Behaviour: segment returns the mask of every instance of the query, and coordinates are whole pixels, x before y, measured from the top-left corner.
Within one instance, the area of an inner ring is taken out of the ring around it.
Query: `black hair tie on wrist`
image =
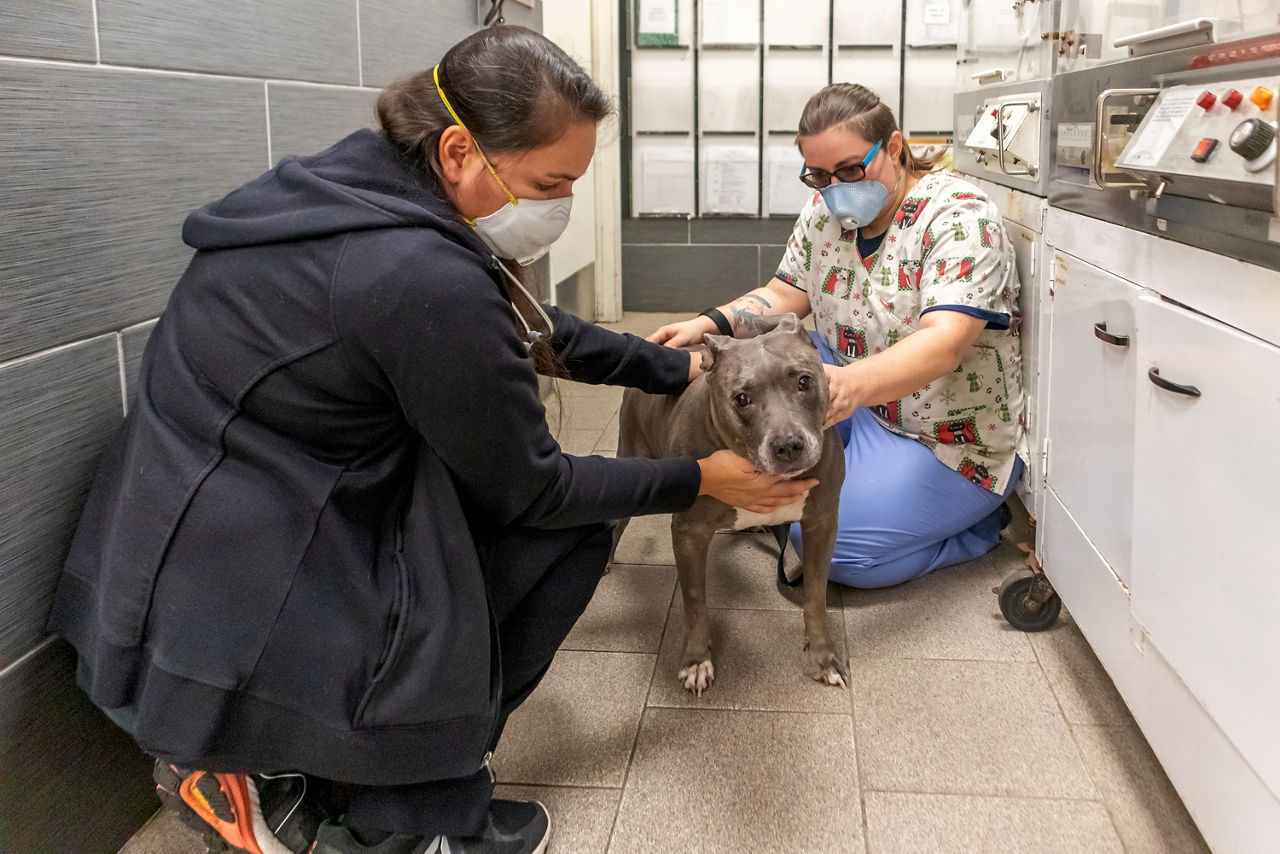
[[[713,307],[700,312],[698,316],[704,316],[712,319],[721,335],[733,337],[733,332],[732,327],[728,320],[718,308]]]

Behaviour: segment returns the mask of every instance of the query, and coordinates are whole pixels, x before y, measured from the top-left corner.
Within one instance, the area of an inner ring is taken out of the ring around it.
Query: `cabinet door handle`
[[[1176,393],[1193,397],[1197,397],[1201,396],[1201,392],[1195,386],[1176,383],[1170,381],[1160,376],[1158,368],[1152,367],[1148,372],[1148,376],[1151,382],[1161,388]]]
[[[1129,336],[1125,335],[1118,335],[1107,332],[1107,326],[1105,322],[1099,322],[1094,324],[1094,335],[1099,339],[1110,344],[1121,347],[1128,347],[1130,342]]]

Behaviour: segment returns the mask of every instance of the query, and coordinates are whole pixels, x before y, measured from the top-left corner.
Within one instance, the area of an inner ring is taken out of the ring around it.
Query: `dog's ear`
[[[735,339],[731,336],[705,334],[704,341],[706,348],[702,354],[702,361],[701,368],[704,373],[710,372],[714,367],[721,353],[734,344]]]
[[[807,335],[800,320],[795,313],[789,312],[785,314],[753,317],[753,322],[758,334],[764,334],[776,331],[793,334],[797,332]]]

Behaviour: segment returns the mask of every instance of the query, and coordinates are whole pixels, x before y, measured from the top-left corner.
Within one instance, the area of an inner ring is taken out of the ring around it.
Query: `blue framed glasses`
[[[804,184],[814,189],[822,189],[830,185],[833,178],[837,179],[842,183],[853,183],[864,179],[867,168],[883,145],[883,141],[879,141],[860,162],[839,168],[833,172],[827,172],[823,170],[813,169],[807,171],[803,164],[799,177]]]

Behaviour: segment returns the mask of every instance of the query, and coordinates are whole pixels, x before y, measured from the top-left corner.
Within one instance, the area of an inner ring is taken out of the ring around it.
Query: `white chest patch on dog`
[[[807,489],[797,501],[790,505],[778,508],[767,514],[756,513],[739,507],[734,508],[736,514],[732,524],[732,530],[740,530],[762,525],[766,526],[779,524],[785,522],[798,520],[802,517],[804,505],[808,495]]]

